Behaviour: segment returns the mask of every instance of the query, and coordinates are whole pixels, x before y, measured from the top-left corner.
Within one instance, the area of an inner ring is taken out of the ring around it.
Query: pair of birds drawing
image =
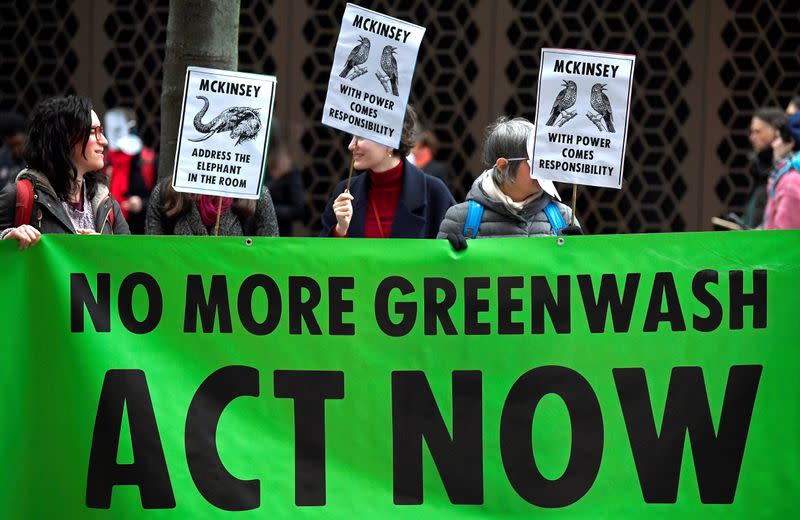
[[[562,114],[570,108],[575,105],[577,98],[577,86],[575,82],[570,80],[563,80],[562,85],[563,89],[558,94],[552,106],[546,126],[552,126]],[[597,83],[592,86],[591,91],[590,104],[593,110],[597,112],[604,121],[608,132],[616,132],[613,123],[612,109],[610,101],[604,92],[607,89],[605,84]]]
[[[354,47],[349,54],[344,67],[339,76],[345,78],[353,68],[364,64],[367,60],[369,55],[371,42],[368,38],[359,36],[359,44]],[[397,48],[387,45],[383,49],[380,62],[381,67],[387,76],[390,83],[393,95],[398,96],[398,75],[397,62],[394,54]]]

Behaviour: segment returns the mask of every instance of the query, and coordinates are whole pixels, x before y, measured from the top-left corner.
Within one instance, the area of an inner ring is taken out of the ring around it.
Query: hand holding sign
[[[335,200],[333,206],[333,211],[337,220],[336,233],[341,236],[343,236],[347,234],[353,213],[353,205],[352,207],[353,196],[348,192],[342,192]]]

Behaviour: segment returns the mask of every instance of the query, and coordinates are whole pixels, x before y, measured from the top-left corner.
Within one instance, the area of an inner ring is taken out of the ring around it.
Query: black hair
[[[792,118],[797,116],[788,117],[790,116],[785,116],[777,122],[776,129],[781,139],[785,143],[792,143],[792,151],[796,151],[800,150],[800,142],[795,137],[792,132]]]
[[[92,122],[91,118],[92,104],[88,98],[77,96],[68,96],[48,99],[41,102],[34,108],[29,121],[24,157],[29,167],[40,172],[46,176],[58,197],[65,201],[77,180],[77,168],[71,159],[72,150],[77,144],[82,144],[81,152],[85,155],[85,151],[90,135]],[[85,175],[90,198],[93,194],[96,183],[106,181],[101,171]]]
[[[787,143],[793,139],[789,130],[788,117],[784,115],[784,116],[776,120],[775,128],[780,137],[783,142]]]
[[[789,103],[795,105],[799,110],[800,108],[800,95],[797,95],[792,97]]]
[[[757,118],[765,122],[773,128],[777,128],[777,125],[780,123],[781,119],[785,117],[785,111],[777,107],[764,107],[759,109],[753,114],[753,118]]]

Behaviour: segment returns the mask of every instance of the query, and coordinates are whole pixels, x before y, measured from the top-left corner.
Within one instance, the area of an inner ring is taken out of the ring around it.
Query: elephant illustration
[[[253,140],[259,134],[262,124],[258,113],[259,109],[247,107],[231,107],[224,110],[205,125],[202,120],[210,105],[209,100],[203,96],[196,96],[203,101],[205,106],[195,115],[193,123],[196,130],[206,135],[197,139],[188,139],[193,142],[197,142],[205,140],[217,133],[230,131],[230,138],[236,140],[235,146],[247,140]]]

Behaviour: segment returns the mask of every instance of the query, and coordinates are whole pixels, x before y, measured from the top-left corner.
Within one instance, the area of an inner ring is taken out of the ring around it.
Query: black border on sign
[[[222,193],[238,198],[247,198],[251,200],[258,200],[262,194],[266,163],[268,158],[268,148],[272,127],[272,119],[274,110],[275,94],[277,79],[272,76],[274,79],[266,82],[270,84],[270,101],[268,111],[268,129],[262,152],[262,160],[258,182],[259,189],[254,198],[248,197],[242,197],[243,193],[235,193],[223,190],[208,190],[192,187],[192,193],[196,192],[201,193],[214,192],[217,194]],[[184,89],[181,114],[174,165],[173,170],[172,182],[173,190],[176,185],[178,169],[178,162],[180,155],[184,125],[186,103],[188,94],[188,87],[192,71],[201,75],[213,73],[187,67]],[[250,73],[233,73],[229,71],[212,69],[214,75],[221,76],[242,77],[243,75],[258,76]]]
[[[539,119],[541,92],[541,81],[544,55],[545,51],[554,54],[566,54],[575,55],[573,51],[600,54],[604,54],[612,56],[633,56],[633,60],[629,60],[611,57],[602,59],[615,59],[619,61],[628,62],[632,63],[628,87],[628,101],[626,113],[625,130],[623,138],[623,143],[622,154],[620,158],[619,173],[617,183],[617,187],[610,187],[614,189],[621,189],[622,185],[621,182],[624,166],[624,161],[627,144],[627,137],[631,107],[632,93],[632,85],[635,69],[635,55],[629,54],[614,53],[599,51],[589,51],[577,49],[563,49],[541,48],[539,78],[537,88],[537,105],[535,125],[538,133],[539,127]],[[609,186],[600,186],[585,184],[589,186],[605,188],[609,188]],[[533,155],[535,155],[536,141],[534,137]],[[561,182],[570,183],[568,180],[557,180],[553,182]],[[533,158],[531,157],[531,163]]]

